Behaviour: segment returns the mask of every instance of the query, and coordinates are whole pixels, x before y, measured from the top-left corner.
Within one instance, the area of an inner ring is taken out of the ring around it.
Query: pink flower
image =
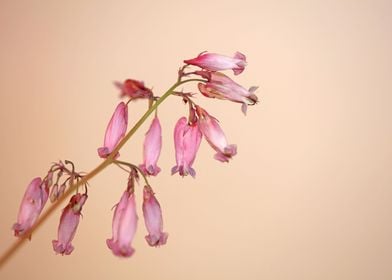
[[[242,112],[246,114],[248,104],[249,105],[253,105],[257,103],[258,99],[254,93],[257,89],[257,87],[252,87],[248,90],[243,87],[235,82],[227,76],[222,73],[218,72],[196,71],[196,73],[208,79],[207,84],[199,83],[198,87],[200,91],[204,96],[212,98],[224,99],[229,100],[235,102],[242,103]]]
[[[81,212],[82,208],[84,204],[87,199],[87,194],[78,194],[71,197],[69,204],[64,208],[60,219],[60,223],[58,227],[58,239],[52,241],[54,251],[59,254],[66,255],[70,255],[74,248],[71,243],[73,239],[80,220]]]
[[[237,154],[237,145],[229,145],[223,131],[219,125],[217,120],[213,117],[208,114],[205,110],[198,106],[196,106],[196,110],[199,117],[199,125],[200,129],[207,141],[213,149],[217,152],[214,157],[217,160],[224,162],[228,162],[230,158]]]
[[[107,239],[107,245],[112,251],[114,255],[121,257],[130,257],[134,253],[134,249],[132,248],[131,243],[134,237],[136,231],[138,218],[136,212],[135,197],[132,189],[132,192],[128,191],[125,191],[122,196],[120,202],[116,206],[113,218],[112,229],[112,233],[113,235],[111,239]]]
[[[162,170],[157,166],[157,162],[159,158],[162,144],[161,127],[158,117],[155,117],[152,122],[150,127],[145,137],[144,144],[144,149],[143,153],[144,163],[139,166],[145,175],[150,175],[155,176]]]
[[[184,63],[194,65],[208,71],[218,71],[232,69],[235,75],[240,74],[244,69],[246,65],[246,56],[239,52],[235,53],[234,57],[230,57],[218,54],[212,53],[208,53],[204,52],[204,53],[199,54],[199,56],[195,58],[187,60],[184,60]]]
[[[48,198],[48,194],[49,190],[43,185],[41,178],[37,177],[38,178],[34,178],[28,186],[26,190],[20,206],[17,221],[13,226],[14,234],[16,236],[21,236],[31,229],[34,224],[39,216]]]
[[[149,245],[154,247],[166,244],[167,239],[169,234],[162,232],[163,226],[162,213],[160,205],[156,198],[152,189],[150,186],[145,186],[143,192],[143,213],[146,227],[149,235],[145,236],[146,241]]]
[[[131,79],[126,79],[123,83],[119,82],[114,82],[115,86],[121,90],[121,97],[125,97],[126,96],[132,99],[145,98],[151,98],[153,95],[151,89],[145,87],[144,83],[141,81],[139,81]]]
[[[109,155],[114,149],[125,134],[127,129],[128,117],[128,109],[127,105],[123,102],[118,104],[118,105],[108,125],[106,130],[104,142],[104,146],[98,149],[98,153],[101,158],[105,158],[109,156]],[[116,156],[117,157],[119,156],[119,152]]]
[[[177,165],[172,168],[171,172],[174,174],[178,171],[181,176],[186,176],[189,174],[193,177],[195,177],[196,173],[192,166],[199,148],[202,136],[202,133],[200,132],[198,122],[188,124],[187,118],[183,117],[177,121],[174,132],[174,139],[176,155],[176,161]]]

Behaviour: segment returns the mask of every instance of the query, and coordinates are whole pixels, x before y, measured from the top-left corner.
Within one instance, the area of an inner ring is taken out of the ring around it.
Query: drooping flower
[[[216,71],[227,70],[232,69],[235,75],[242,73],[246,65],[246,56],[239,52],[235,52],[234,57],[231,57],[214,53],[209,53],[205,52],[200,54],[195,58],[187,60],[184,60],[184,63],[194,65],[208,71]]]
[[[226,137],[223,131],[219,125],[217,120],[213,117],[208,114],[205,110],[198,106],[196,106],[196,110],[199,117],[199,127],[202,133],[207,141],[213,149],[217,152],[214,157],[217,160],[224,162],[228,162],[237,152],[237,146],[233,144],[229,145],[227,141]]]
[[[143,163],[139,166],[145,175],[150,175],[155,176],[159,173],[161,169],[157,166],[157,162],[159,158],[161,150],[162,142],[162,135],[161,126],[158,117],[155,117],[153,120],[149,129],[145,136],[143,154]]]
[[[183,117],[177,121],[174,132],[174,138],[176,157],[176,161],[177,165],[173,167],[171,171],[173,176],[177,171],[182,176],[186,176],[189,174],[193,177],[195,177],[196,173],[192,166],[194,161],[201,142],[202,135],[197,121],[190,124],[188,124],[187,118]]]
[[[84,204],[87,199],[87,194],[81,194],[79,193],[73,196],[72,196],[69,203],[63,210],[58,228],[58,239],[52,241],[53,249],[57,254],[68,255],[72,252],[74,248],[71,243],[75,235],[79,222],[82,208]]]
[[[132,189],[131,191],[126,190],[123,194],[120,201],[116,206],[114,213],[112,227],[112,238],[106,241],[107,245],[112,251],[114,255],[121,257],[129,257],[135,252],[134,248],[132,248],[131,243],[134,237],[136,231],[138,218],[136,212],[136,208],[135,197]]]
[[[143,207],[142,205],[143,211],[144,219],[147,230],[149,234],[145,238],[147,242],[150,246],[154,246],[154,247],[166,244],[168,236],[167,232],[163,232],[163,224],[162,213],[160,205],[155,196],[154,192],[150,186],[145,186],[143,192]]]
[[[249,105],[253,105],[257,103],[258,99],[254,93],[257,89],[257,87],[252,87],[248,90],[243,87],[235,82],[223,73],[218,72],[196,71],[196,74],[208,79],[208,83],[199,83],[198,86],[199,89],[202,94],[207,97],[228,100],[239,103],[242,103],[242,112],[246,114],[248,104]]]
[[[109,155],[114,149],[125,134],[127,129],[128,119],[128,109],[127,105],[123,102],[119,103],[114,112],[108,125],[106,130],[104,142],[104,146],[98,149],[98,153],[101,158],[105,158],[109,156]],[[115,156],[117,157],[120,155],[118,154]]]
[[[48,198],[48,193],[49,191],[42,182],[41,177],[36,177],[38,178],[34,178],[28,186],[26,190],[20,206],[17,221],[13,226],[14,234],[16,236],[22,236],[26,232],[31,229],[34,224],[39,216]]]
[[[137,99],[150,98],[154,95],[153,94],[150,88],[145,87],[144,82],[132,79],[128,79],[123,82],[124,83],[118,82],[114,82],[114,85],[121,90],[121,97],[128,97],[132,99]]]

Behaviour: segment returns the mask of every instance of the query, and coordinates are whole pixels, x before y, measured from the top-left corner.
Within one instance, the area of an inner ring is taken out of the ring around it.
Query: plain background
[[[148,247],[144,239],[146,232],[141,218],[134,244],[136,252],[132,259],[117,259],[106,247],[105,240],[111,236],[112,207],[119,199],[126,184],[126,173],[112,166],[91,181],[90,197],[83,211],[84,216],[74,240],[75,251],[68,257],[56,256],[51,247],[60,214],[56,213],[21,251],[0,272],[0,279],[271,279],[356,279],[392,279],[392,144],[392,84],[392,1],[261,1],[15,1],[0,0],[0,179],[0,253],[14,241],[11,231],[25,187],[34,176],[44,176],[50,162],[62,159],[72,159],[80,170],[89,171],[100,162],[95,151],[102,143],[106,125],[118,101],[118,93],[111,82],[128,78],[142,79],[159,95],[176,80],[176,72],[182,61],[206,50],[230,55],[238,50],[247,55],[248,67],[236,80],[247,87],[258,85],[259,105],[250,108],[247,117],[242,116],[239,104],[200,97],[196,100],[219,119],[229,141],[238,145],[238,154],[228,165],[215,161],[210,147],[203,141],[195,165],[197,179],[169,175],[175,162],[172,135],[175,121],[187,111],[178,98],[171,98],[158,109],[163,127],[164,146],[159,164],[164,171],[151,182],[164,211],[165,230],[170,233],[167,245],[157,249]],[[149,128],[146,123],[122,151],[122,159],[137,163],[141,162],[143,133]],[[143,101],[130,106],[130,123],[135,122],[146,107]],[[140,218],[141,197],[138,189],[138,204]]]

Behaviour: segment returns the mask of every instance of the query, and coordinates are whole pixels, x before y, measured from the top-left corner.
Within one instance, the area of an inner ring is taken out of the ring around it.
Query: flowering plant
[[[161,171],[158,162],[162,145],[162,129],[157,111],[158,106],[169,96],[178,96],[189,106],[189,114],[178,119],[174,129],[175,163],[171,170],[172,175],[177,173],[183,177],[189,175],[195,178],[196,172],[193,165],[203,137],[215,152],[214,158],[221,162],[227,162],[237,154],[237,146],[229,143],[217,119],[194,101],[194,93],[175,91],[179,86],[188,83],[197,82],[200,93],[206,97],[242,103],[242,113],[246,113],[248,105],[257,104],[256,87],[252,87],[248,90],[219,71],[232,70],[236,76],[244,71],[246,64],[246,56],[238,52],[233,57],[204,52],[195,58],[184,61],[185,65],[179,69],[177,82],[165,93],[158,98],[143,82],[133,79],[128,79],[123,82],[115,82],[115,86],[120,90],[120,97],[126,100],[118,104],[107,126],[102,147],[97,148],[98,156],[104,159],[96,168],[87,173],[77,172],[73,163],[68,160],[53,163],[44,178],[37,177],[28,185],[20,206],[16,222],[13,226],[14,233],[19,239],[0,259],[0,267],[18,249],[25,240],[30,239],[31,235],[64,200],[71,197],[61,214],[57,238],[52,241],[54,251],[58,254],[69,255],[75,250],[72,245],[79,223],[82,210],[88,199],[88,181],[108,166],[114,164],[127,171],[128,177],[126,187],[119,201],[115,206],[112,224],[112,237],[107,240],[107,245],[114,255],[121,257],[130,257],[135,251],[132,245],[138,222],[136,206],[137,202],[135,190],[142,177],[144,182],[142,208],[145,227],[148,233],[145,238],[149,246],[157,247],[166,244],[169,235],[163,230],[162,209],[148,180],[148,176],[157,176]],[[119,151],[152,113],[156,113],[144,138],[143,153],[143,162],[139,165],[121,160]],[[147,100],[149,108],[136,124],[128,131],[128,108],[134,100]],[[48,200],[52,203],[46,212],[40,215]],[[192,65],[199,69],[191,69]]]

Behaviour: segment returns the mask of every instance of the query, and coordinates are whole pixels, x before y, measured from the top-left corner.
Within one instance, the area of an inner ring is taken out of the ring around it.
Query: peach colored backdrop
[[[95,149],[101,145],[106,125],[118,100],[112,81],[131,77],[144,80],[158,94],[170,86],[183,59],[190,58],[205,50],[228,54],[240,50],[248,56],[248,68],[237,80],[246,86],[259,85],[260,105],[250,108],[247,118],[242,115],[238,104],[199,98],[199,102],[219,118],[230,142],[237,144],[239,153],[230,164],[222,164],[212,159],[213,151],[204,142],[194,166],[198,173],[196,180],[168,175],[174,161],[172,133],[174,122],[187,111],[175,97],[167,101],[160,109],[164,134],[164,148],[160,162],[163,173],[151,181],[163,208],[166,229],[170,234],[167,246],[157,249],[148,247],[144,241],[145,229],[141,219],[135,242],[136,254],[130,259],[122,260],[113,256],[104,243],[111,234],[112,207],[119,199],[127,179],[122,171],[112,167],[91,181],[90,198],[84,209],[84,216],[74,241],[75,251],[68,257],[55,256],[50,243],[56,235],[59,212],[49,221],[0,273],[0,279],[187,279],[300,279],[392,279],[392,122],[392,53],[392,1],[311,1],[31,1],[0,0],[0,124],[1,130],[0,253],[14,240],[10,228],[15,220],[20,200],[27,184],[34,176],[44,175],[51,161],[71,158],[81,170],[88,171],[100,162]],[[146,124],[122,152],[123,157],[138,163],[141,159],[141,144]],[[146,107],[140,102],[130,107],[130,122],[136,120]]]

